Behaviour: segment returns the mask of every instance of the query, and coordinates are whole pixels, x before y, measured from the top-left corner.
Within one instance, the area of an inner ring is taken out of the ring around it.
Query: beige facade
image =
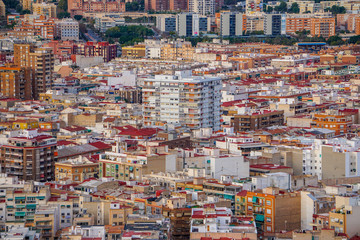
[[[52,18],[56,18],[56,8],[57,8],[55,4],[51,3],[47,3],[41,2],[43,3],[36,3],[32,4],[33,13],[39,15],[47,16],[48,17]]]

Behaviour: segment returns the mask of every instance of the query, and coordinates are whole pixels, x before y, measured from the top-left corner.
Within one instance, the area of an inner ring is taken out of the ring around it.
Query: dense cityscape
[[[0,240],[166,240],[360,240],[360,0],[292,0],[282,1],[260,0],[0,0]]]

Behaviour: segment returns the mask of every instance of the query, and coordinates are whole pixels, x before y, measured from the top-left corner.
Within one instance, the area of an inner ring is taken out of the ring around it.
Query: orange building
[[[297,32],[304,31],[302,30],[310,31],[311,29],[311,18],[301,18],[290,17],[286,18],[286,33],[289,34],[294,34]]]
[[[3,96],[20,99],[25,100],[29,100],[33,98],[33,94],[32,87],[35,80],[35,74],[34,70],[28,67],[8,66],[0,67],[0,91]]]
[[[34,19],[33,25],[37,36],[41,36],[43,38],[52,40],[54,38],[55,30],[55,23],[54,19],[46,19],[46,17],[41,15],[39,19]]]
[[[357,16],[355,19],[355,31],[356,35],[360,35],[360,16]]]
[[[301,228],[301,197],[299,192],[292,192],[282,191],[277,188],[272,188],[270,187],[258,192],[247,192],[245,202],[235,202],[237,208],[237,204],[244,205],[245,203],[245,215],[254,215],[259,235],[263,235],[265,233],[270,233],[284,231],[290,231]]]
[[[338,135],[346,133],[349,131],[350,127],[353,123],[353,120],[352,115],[355,113],[349,112],[342,112],[335,110],[326,110],[325,112],[321,113],[315,114],[311,126],[315,128],[323,128],[327,129],[334,130],[336,135]]]
[[[336,29],[335,22],[335,18],[313,18],[312,17],[311,22],[310,34],[313,36],[328,38],[335,35],[335,27]]]

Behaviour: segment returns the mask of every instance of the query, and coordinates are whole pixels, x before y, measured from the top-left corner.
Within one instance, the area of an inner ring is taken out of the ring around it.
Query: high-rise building
[[[238,36],[243,35],[244,31],[246,31],[246,15],[244,14],[232,12],[223,12],[222,14],[221,12],[220,23],[220,32],[222,36]]]
[[[264,18],[264,34],[267,35],[281,35],[282,33],[282,15],[280,14],[266,14]]]
[[[199,76],[192,76],[191,71],[176,71],[174,75],[156,75],[152,78],[148,78],[144,80],[143,95],[143,102],[144,124],[147,126],[162,126],[166,124],[180,124],[188,127],[192,129],[205,128],[211,128],[215,131],[220,130],[221,100],[221,88],[222,86],[220,78]]]
[[[169,0],[145,0],[144,2],[145,6],[145,10],[163,11],[169,10]]]
[[[30,100],[34,98],[33,91],[32,87],[35,82],[35,74],[34,70],[29,67],[6,66],[4,67],[0,67],[0,90],[2,95],[7,97],[20,99],[23,100]]]
[[[208,17],[204,16],[199,16],[198,14],[192,13],[181,13],[177,15],[176,26],[176,30],[179,36],[196,36],[200,34],[201,32],[206,33],[210,28],[210,22]]]
[[[214,15],[215,13],[215,0],[189,0],[188,4],[188,8],[189,12],[197,13],[201,15]]]
[[[20,67],[29,67],[35,70],[35,82],[32,86],[34,99],[38,97],[39,93],[43,93],[50,89],[52,85],[52,79],[54,64],[54,55],[51,48],[36,48],[30,44],[14,44],[14,64]]]
[[[13,176],[18,176],[19,180],[29,180],[45,182],[46,181],[54,180],[54,165],[57,158],[56,139],[48,135],[40,135],[35,128],[35,130],[23,130],[22,134],[18,136],[9,138],[8,143],[1,146],[1,159],[2,171]]]
[[[188,9],[188,0],[169,0],[169,10],[172,11],[187,11]]]
[[[175,32],[176,30],[176,17],[172,15],[173,16],[160,16],[156,18],[156,26],[160,31],[165,32]]]

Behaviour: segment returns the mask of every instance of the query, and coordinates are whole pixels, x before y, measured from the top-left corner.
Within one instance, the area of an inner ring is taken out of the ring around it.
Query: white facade
[[[71,40],[78,41],[79,39],[79,23],[73,19],[67,18],[56,22],[56,28],[57,36],[61,38],[60,39],[64,41]]]
[[[189,0],[189,12],[194,12],[203,15],[214,15],[215,13],[215,0]]]
[[[152,78],[148,78],[144,80],[143,93],[143,103],[144,125],[151,126],[166,124],[181,124],[187,126],[192,129],[207,128],[212,128],[213,132],[220,129],[221,101],[221,79],[216,77],[192,76],[191,71],[178,71],[173,75],[157,75]]]
[[[229,175],[241,178],[249,177],[249,162],[245,161],[243,156],[239,155],[229,155],[231,156],[227,156],[211,157],[208,159],[206,163],[206,169],[210,168],[209,173],[209,175],[213,178],[219,179],[223,175]]]

